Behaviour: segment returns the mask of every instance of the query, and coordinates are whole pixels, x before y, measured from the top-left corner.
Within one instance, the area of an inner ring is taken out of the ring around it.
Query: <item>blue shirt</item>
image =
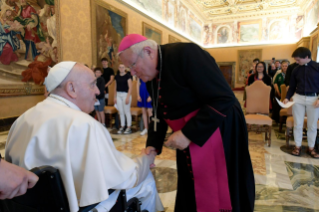
[[[290,81],[289,85],[289,89],[286,96],[286,99],[290,99],[294,94],[295,92],[302,95],[306,93],[319,93],[319,64],[313,61],[310,61],[310,62],[306,64],[301,66],[299,65],[293,70]]]

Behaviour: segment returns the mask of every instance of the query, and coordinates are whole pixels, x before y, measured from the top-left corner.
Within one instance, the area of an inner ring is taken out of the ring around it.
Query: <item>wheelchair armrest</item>
[[[52,173],[52,174],[57,172],[59,170],[51,166],[42,166],[40,167],[36,167],[30,170],[32,172],[38,176],[39,176],[45,172],[47,172]]]
[[[95,203],[97,204],[88,205],[90,206],[80,207],[80,210],[77,212],[87,212],[91,210],[96,207],[99,203]],[[120,194],[120,197],[117,199],[121,198],[124,202],[120,202],[124,205],[120,205],[125,208],[126,204],[126,197],[127,196],[123,196],[123,194],[125,195],[125,190],[122,190]],[[108,190],[109,195],[110,195],[115,191],[117,190],[111,189]],[[122,199],[123,198],[125,199]]]
[[[80,207],[80,208],[78,212],[88,212],[97,206],[99,203],[95,203],[97,204],[88,205],[90,206]]]

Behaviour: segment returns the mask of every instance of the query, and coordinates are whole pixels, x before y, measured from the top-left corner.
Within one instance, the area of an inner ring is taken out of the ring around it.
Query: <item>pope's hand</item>
[[[314,105],[316,109],[317,108],[319,107],[319,100],[315,101]]]
[[[286,99],[282,102],[285,104],[286,104],[290,101],[287,99]]]
[[[32,188],[36,183],[38,181],[38,177],[33,173],[26,170],[20,167],[7,162],[1,159],[0,166],[0,199],[11,199],[11,198],[25,194],[28,188]]]
[[[155,158],[155,157],[157,154],[155,147],[149,146],[145,149],[143,149],[143,153],[150,156],[150,158],[153,157],[154,154],[154,157],[151,162],[150,164],[150,168],[154,168],[155,166],[154,162]]]
[[[166,145],[164,146],[175,148],[181,150],[182,150],[186,149],[189,145],[191,141],[183,134],[181,130],[178,131],[173,133],[164,144]]]

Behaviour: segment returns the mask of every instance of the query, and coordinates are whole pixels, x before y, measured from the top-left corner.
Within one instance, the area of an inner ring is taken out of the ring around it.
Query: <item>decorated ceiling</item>
[[[251,14],[255,17],[260,17],[270,15],[275,13],[286,14],[299,13],[305,9],[306,5],[309,0],[190,0],[196,9],[202,16],[206,21],[231,19],[233,18],[237,19],[240,18],[249,17]]]
[[[143,12],[152,17],[179,33],[193,41],[207,48],[212,47],[242,45],[267,44],[271,43],[296,42],[302,37],[307,36],[316,28],[319,21],[319,0],[122,0],[128,3],[135,6]]]

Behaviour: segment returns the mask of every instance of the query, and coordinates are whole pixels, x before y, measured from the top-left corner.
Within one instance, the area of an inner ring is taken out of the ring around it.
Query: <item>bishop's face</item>
[[[149,47],[144,47],[141,52],[137,53],[134,53],[130,48],[126,50],[122,53],[119,55],[120,59],[126,67],[130,68],[131,74],[136,76],[145,82],[153,80],[156,76],[158,71],[156,70],[157,60],[157,50],[154,50]]]

